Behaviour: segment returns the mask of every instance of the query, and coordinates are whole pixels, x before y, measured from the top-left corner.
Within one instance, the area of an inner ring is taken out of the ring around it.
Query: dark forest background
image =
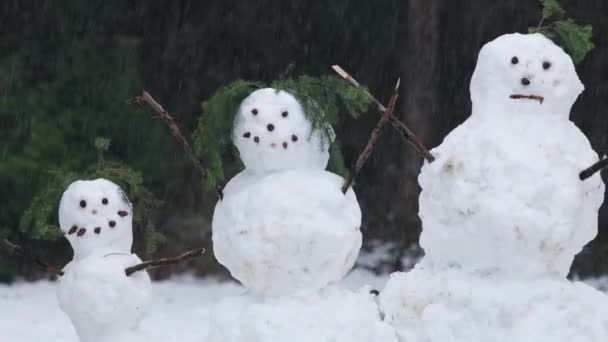
[[[210,246],[210,219],[217,195],[203,190],[199,174],[160,121],[151,119],[148,112],[126,101],[146,89],[173,114],[189,138],[202,114],[201,103],[219,87],[236,79],[270,81],[285,73],[314,75],[331,74],[330,65],[341,64],[385,101],[397,77],[402,77],[402,92],[398,107],[399,117],[430,146],[437,146],[446,134],[470,115],[469,82],[480,46],[503,33],[526,32],[529,26],[537,26],[542,14],[538,0],[373,0],[301,1],[269,0],[247,1],[213,0],[152,0],[148,1],[68,0],[62,1],[4,0],[0,2],[0,237],[9,237],[60,266],[69,261],[70,249],[66,241],[33,238],[16,228],[35,195],[48,184],[50,169],[81,171],[97,159],[93,144],[96,137],[112,139],[104,158],[119,161],[143,173],[146,186],[164,203],[150,218],[166,239],[152,254],[157,256],[173,254],[198,245]],[[364,241],[383,241],[393,244],[385,264],[377,266],[384,271],[401,269],[404,253],[419,253],[415,247],[421,228],[417,215],[417,177],[422,160],[389,129],[355,187],[364,213]],[[577,68],[586,90],[573,109],[572,120],[584,131],[599,154],[608,151],[608,41],[608,3],[604,0],[563,0],[568,15],[579,22],[593,24],[595,48]],[[595,276],[608,273],[608,213],[602,209],[598,238],[579,255],[572,270],[579,276]],[[336,128],[349,164],[363,147],[378,114],[370,113],[357,120],[345,117]],[[32,278],[41,276],[29,265],[0,251],[0,281],[12,280],[16,275]],[[195,262],[155,271],[156,278],[187,270],[202,274],[223,271],[209,253]],[[137,250],[144,255],[145,230],[136,228]]]

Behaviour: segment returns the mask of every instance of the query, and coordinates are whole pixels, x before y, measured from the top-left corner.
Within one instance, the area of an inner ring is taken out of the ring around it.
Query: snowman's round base
[[[302,292],[297,295],[267,298],[250,295],[223,299],[211,310],[210,334],[206,340],[210,342],[283,342],[287,341],[294,342],[397,342],[393,329],[381,321],[379,313],[373,297],[365,289],[358,293],[347,290],[331,287],[317,292]]]
[[[109,249],[106,253],[99,251],[99,255],[90,256],[82,260],[70,262],[64,269],[65,275],[60,278],[58,286],[58,301],[61,308],[69,317],[82,342],[120,341],[135,341],[132,334],[145,314],[148,306],[151,294],[151,283],[147,272],[137,272],[127,277],[124,268],[142,262],[135,254],[115,254]],[[117,336],[128,336],[121,339]]]
[[[545,279],[517,281],[506,278],[484,278],[453,270],[437,272],[419,267],[408,273],[394,273],[381,294],[381,307],[385,314],[385,320],[396,328],[401,341],[414,342],[470,342],[535,341],[567,342],[578,341],[583,342],[608,341],[608,297],[583,283],[572,283],[566,280]]]
[[[257,176],[245,171],[234,177],[224,189],[224,198],[215,207],[212,226],[214,255],[245,287],[259,294],[271,296],[287,295],[298,290],[319,289],[344,277],[353,267],[362,243],[362,236],[359,229],[361,224],[361,211],[352,188],[345,195],[340,190],[344,180],[337,175],[323,170],[290,170]]]

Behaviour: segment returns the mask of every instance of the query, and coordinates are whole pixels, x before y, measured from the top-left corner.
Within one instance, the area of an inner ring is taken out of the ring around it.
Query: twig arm
[[[608,168],[608,158],[605,158],[597,162],[588,168],[580,172],[579,177],[583,181],[591,177],[596,173],[601,171],[606,168]]]
[[[383,112],[380,119],[371,133],[366,146],[357,159],[353,170],[349,175],[342,188],[343,193],[347,192],[376,147],[383,130],[390,121],[390,119],[394,111],[399,92],[400,80],[398,80],[393,93],[390,99],[388,108]]]
[[[209,174],[207,169],[195,154],[195,153],[172,116],[146,91],[143,91],[141,95],[129,100],[130,103],[136,103],[142,105],[146,105],[152,109],[156,114],[167,126],[174,137],[188,155],[191,160],[196,166],[204,178]]]
[[[147,261],[127,268],[125,270],[125,274],[128,276],[136,272],[162,266],[180,263],[180,262],[184,261],[201,256],[206,252],[205,248],[201,248],[186,252],[176,257],[170,258],[165,258],[154,260]]]
[[[46,262],[26,252],[22,247],[18,245],[13,243],[6,239],[4,239],[3,242],[6,248],[11,255],[18,255],[22,257],[28,261],[36,265],[40,268],[49,273],[54,274],[58,276],[63,276],[64,272],[52,266]]]
[[[428,149],[416,135],[401,121],[393,114],[390,116],[390,121],[392,125],[401,135],[404,139],[410,143],[425,160],[430,163],[434,161],[435,159]],[[333,65],[332,68],[335,72],[352,85],[358,88],[362,88],[360,84],[351,75],[338,65]],[[386,112],[387,108],[374,96],[366,90],[365,92],[368,97],[374,102],[381,114]]]

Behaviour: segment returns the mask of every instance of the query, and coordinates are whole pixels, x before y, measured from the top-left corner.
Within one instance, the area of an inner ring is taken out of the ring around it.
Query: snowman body
[[[597,233],[597,214],[603,201],[604,185],[598,174],[584,183],[578,177],[578,172],[599,159],[584,134],[568,119],[570,109],[583,88],[570,58],[557,46],[540,34],[511,34],[500,37],[482,47],[471,83],[472,111],[471,117],[448,135],[440,146],[433,150],[437,161],[423,166],[419,179],[422,190],[420,197],[420,215],[423,225],[420,243],[425,250],[425,257],[410,273],[393,274],[381,296],[381,304],[387,320],[396,327],[403,341],[583,341],[602,341],[608,337],[608,298],[583,284],[573,284],[565,280],[574,257]]]
[[[256,182],[244,188],[234,189],[230,182],[225,189],[223,200],[216,205],[213,220],[213,239],[215,256],[242,284],[255,293],[270,296],[277,296],[308,289],[319,289],[332,282],[338,281],[353,267],[362,242],[360,230],[361,214],[354,192],[350,189],[346,195],[341,192],[342,178],[325,170],[290,170],[279,172],[274,172],[259,178]],[[234,178],[239,181],[240,175]]]
[[[135,331],[146,310],[150,295],[150,279],[146,272],[137,272],[130,276],[126,276],[125,269],[142,261],[136,255],[131,253],[132,235],[132,208],[124,193],[117,185],[103,178],[91,181],[79,181],[72,183],[64,193],[60,203],[59,218],[61,228],[74,250],[74,258],[64,269],[65,275],[60,279],[57,293],[60,307],[69,317],[82,341],[101,341],[107,337],[128,334]]]

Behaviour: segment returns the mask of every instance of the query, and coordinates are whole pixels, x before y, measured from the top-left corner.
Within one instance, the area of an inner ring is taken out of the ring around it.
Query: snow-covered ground
[[[234,282],[225,281],[221,282],[214,279],[196,279],[189,277],[178,277],[171,280],[153,283],[154,298],[150,312],[142,323],[143,330],[150,336],[155,336],[153,342],[177,342],[203,341],[207,331],[211,305],[225,296],[234,295],[244,292],[243,288]],[[54,342],[77,342],[78,339],[67,317],[58,307],[56,296],[56,283],[42,281],[33,283],[17,283],[10,286],[0,285],[0,340],[10,342],[33,342],[37,341]],[[370,285],[376,289],[382,289],[388,277],[378,277],[366,271],[353,270],[343,282],[344,286],[353,289],[357,289],[364,285]]]

